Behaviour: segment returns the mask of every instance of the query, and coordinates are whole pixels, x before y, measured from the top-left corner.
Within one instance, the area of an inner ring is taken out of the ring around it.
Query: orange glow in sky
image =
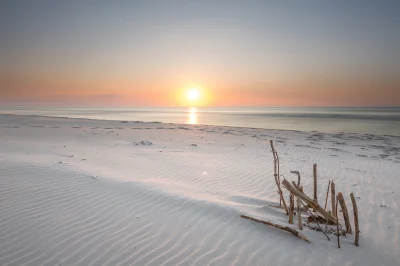
[[[11,104],[101,106],[174,106],[196,107],[213,106],[400,106],[400,54],[398,50],[400,16],[395,11],[400,9],[400,1],[368,1],[364,3],[338,3],[334,5],[324,2],[317,5],[288,5],[281,1],[234,1],[228,5],[223,1],[125,1],[102,1],[95,7],[85,2],[63,1],[63,5],[50,1],[30,1],[23,3],[16,1],[5,1],[0,10],[2,44],[0,48],[0,104]]]

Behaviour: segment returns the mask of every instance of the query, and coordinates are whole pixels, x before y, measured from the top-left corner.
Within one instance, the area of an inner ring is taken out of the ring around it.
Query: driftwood
[[[348,212],[347,207],[342,194],[340,191],[338,194],[338,199],[341,206],[342,212],[344,218],[346,229],[346,233],[351,234],[352,234],[352,230]]]
[[[301,213],[301,200],[298,196],[297,199],[297,210],[298,224],[299,230],[303,230],[302,220]],[[303,187],[300,187],[300,191],[303,191]]]
[[[308,217],[307,220],[310,223],[318,223],[326,225],[335,225],[336,223],[336,222],[334,223],[328,220],[319,214],[318,213],[314,213],[313,215]]]
[[[318,203],[317,188],[317,164],[315,164],[313,165],[313,169],[314,185],[314,201]]]
[[[333,217],[337,217],[336,213],[335,202],[336,195],[335,192],[335,185],[333,181],[331,183],[331,197],[332,209],[332,213]]]
[[[323,232],[325,236],[326,236],[329,241],[330,241],[330,238],[328,236],[320,226],[316,218],[315,220],[316,225],[317,223],[318,230],[316,231],[319,231]],[[309,212],[311,216],[308,217],[309,220],[312,216],[313,218],[315,217],[313,213],[312,213],[309,209],[305,210]],[[310,226],[308,222],[307,226],[310,228]],[[303,206],[305,205],[302,202]]]
[[[303,229],[301,215],[302,208],[301,207],[301,199],[299,197],[295,197],[297,198],[297,208],[298,226],[301,231]],[[298,189],[302,192],[303,192],[303,188],[301,185],[300,189],[294,181],[292,181],[293,186],[297,189]],[[299,180],[298,181],[298,185],[300,182],[300,176],[298,173]],[[307,211],[307,209],[308,208],[304,207],[305,211]],[[295,172],[299,173],[296,171],[295,171]]]
[[[303,204],[303,208],[305,212],[309,212],[311,216],[308,217],[308,219],[313,218],[315,218],[315,223],[316,223],[318,228],[317,231],[320,231],[324,233],[324,234],[330,242],[330,238],[328,236],[320,226],[318,222],[318,217],[320,217],[326,222],[327,220],[324,218],[320,216],[318,216],[318,212],[316,217],[309,209],[307,206],[306,207],[298,196],[298,206]],[[302,227],[301,211],[302,209],[300,208],[298,219],[299,225],[300,230],[302,230],[303,225]],[[300,190],[300,192],[304,193],[303,188],[303,186],[301,186],[299,190]],[[293,180],[293,185],[295,185],[295,183]],[[310,228],[310,226],[308,223],[308,227]]]
[[[285,211],[287,215],[289,214],[285,200],[283,196],[282,189],[281,191],[279,176],[277,172],[278,169],[277,164],[278,157],[273,144],[273,142],[271,139],[270,143],[274,159],[274,178],[278,189],[278,193],[280,196],[280,200],[283,204]]]
[[[275,156],[276,160],[277,172],[277,178],[279,185],[280,183],[280,162],[278,152],[274,149]],[[280,196],[280,205],[282,205],[282,199]]]
[[[355,232],[355,245],[358,246],[359,236],[359,230],[358,215],[358,211],[356,201],[353,193],[350,194],[350,195],[353,207],[354,216]]]
[[[330,179],[329,181],[326,195],[325,205],[324,209],[326,210],[328,198],[330,185],[331,183]]]
[[[280,225],[269,221],[259,219],[245,215],[241,215],[241,217],[247,219],[257,222],[261,223],[266,224],[273,227],[286,231],[305,241],[310,243],[310,242],[307,237],[302,234],[296,230],[289,227]]]
[[[291,193],[298,197],[300,197],[301,200],[305,202],[311,207],[318,212],[324,217],[335,224],[337,224],[335,217],[334,217],[323,209],[323,208],[319,206],[317,202],[310,198],[305,194],[297,189],[286,180],[283,180],[282,183],[285,188]]]
[[[337,226],[337,236],[338,248],[340,248],[340,238],[339,227],[338,216],[336,216]],[[336,205],[335,210],[337,214],[338,202],[338,198],[336,195]]]
[[[284,209],[283,206],[268,204],[267,206],[278,209]],[[308,209],[307,206],[302,205],[304,206],[301,208],[302,213],[303,212],[307,212]],[[323,219],[326,221],[326,220],[324,217]]]
[[[332,235],[337,236],[337,228],[335,227],[330,227],[324,226],[324,228],[319,227],[311,223],[307,223],[309,224],[306,224],[306,227],[310,229],[315,231],[324,233],[327,237],[327,235]],[[345,234],[345,230],[340,230],[339,232],[343,237]]]
[[[294,195],[292,194],[290,194],[290,201],[289,216],[289,224],[293,224],[294,208]]]

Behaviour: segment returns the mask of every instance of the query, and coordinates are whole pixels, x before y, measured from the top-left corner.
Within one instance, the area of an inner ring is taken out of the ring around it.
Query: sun
[[[209,89],[204,86],[201,84],[192,83],[190,84],[181,84],[175,91],[176,102],[178,106],[193,107],[203,107],[209,105],[211,96],[210,95]]]
[[[188,100],[193,101],[197,100],[198,99],[200,95],[199,90],[195,88],[192,88],[188,90],[186,96]]]

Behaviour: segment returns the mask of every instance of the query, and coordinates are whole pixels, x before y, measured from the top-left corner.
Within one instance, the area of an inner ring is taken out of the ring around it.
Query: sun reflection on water
[[[198,119],[197,108],[193,107],[192,107],[189,109],[188,124],[196,124],[198,123]]]

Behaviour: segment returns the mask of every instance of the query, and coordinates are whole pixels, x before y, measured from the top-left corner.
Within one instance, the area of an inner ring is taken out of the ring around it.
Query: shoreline
[[[400,135],[380,134],[363,133],[351,132],[339,132],[331,133],[319,131],[308,131],[285,129],[265,128],[251,127],[229,126],[222,125],[202,124],[175,123],[168,123],[157,121],[150,121],[128,120],[102,119],[90,118],[78,118],[63,116],[40,115],[10,114],[4,113],[0,113],[0,116],[5,116],[28,117],[47,118],[60,119],[64,119],[88,121],[110,122],[129,123],[136,123],[159,124],[171,125],[182,126],[189,126],[194,127],[198,126],[213,127],[218,127],[240,129],[265,130],[270,131],[278,131],[289,132],[306,133],[310,134],[314,133],[330,135],[341,134],[358,135],[384,137],[399,138],[400,140]]]

